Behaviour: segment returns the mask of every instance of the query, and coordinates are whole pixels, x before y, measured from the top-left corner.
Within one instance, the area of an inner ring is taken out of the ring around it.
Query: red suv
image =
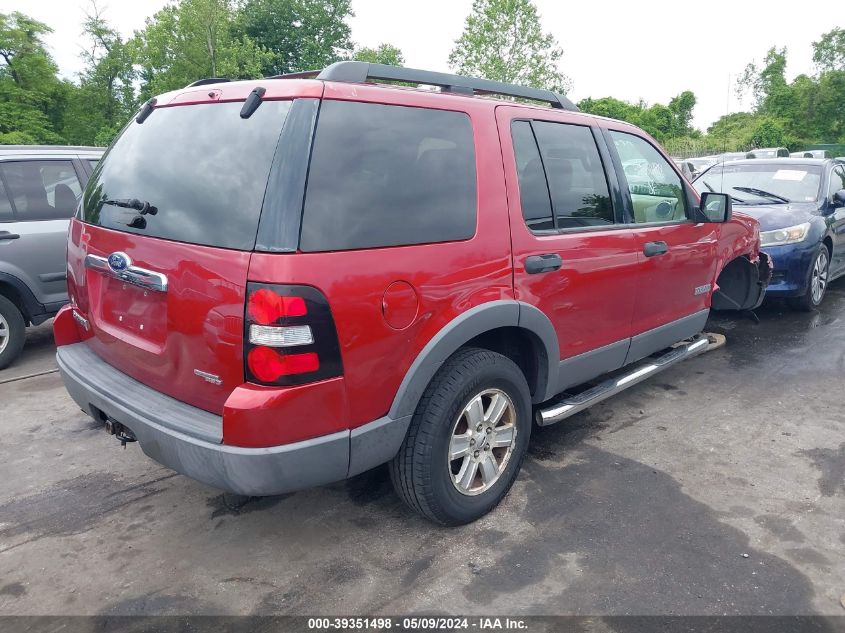
[[[213,486],[243,495],[272,495],[337,481],[387,462],[397,491],[409,506],[436,522],[452,525],[472,521],[495,507],[513,483],[526,451],[533,422],[554,423],[708,346],[700,334],[711,308],[751,309],[760,303],[770,273],[753,219],[733,214],[725,194],[697,195],[653,140],[632,125],[579,113],[569,101],[551,92],[463,77],[356,62],[341,62],[318,73],[239,82],[203,81],[151,100],[123,130],[93,174],[68,235],[68,279],[71,302],[55,320],[58,363],[68,390],[82,409],[158,462]],[[545,102],[552,108],[483,97],[493,94]],[[434,85],[439,91],[402,87],[371,80]]]

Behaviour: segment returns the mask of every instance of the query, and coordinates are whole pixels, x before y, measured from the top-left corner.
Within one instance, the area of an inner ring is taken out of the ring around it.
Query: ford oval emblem
[[[108,266],[115,272],[122,272],[131,266],[131,259],[124,253],[120,252],[116,252],[108,255]]]

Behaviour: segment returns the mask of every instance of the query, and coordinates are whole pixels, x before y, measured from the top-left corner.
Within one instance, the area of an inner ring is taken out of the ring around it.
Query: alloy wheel
[[[515,406],[509,396],[499,389],[487,389],[471,398],[453,424],[449,445],[448,466],[452,483],[461,494],[472,496],[480,494],[490,489],[499,479],[506,468],[513,452],[517,434]]]
[[[0,354],[2,354],[5,349],[8,345],[10,338],[10,330],[9,325],[4,316],[0,313]]]
[[[813,302],[816,305],[820,304],[824,295],[827,286],[828,278],[828,256],[826,248],[822,248],[819,253],[814,265],[811,278],[811,290]]]

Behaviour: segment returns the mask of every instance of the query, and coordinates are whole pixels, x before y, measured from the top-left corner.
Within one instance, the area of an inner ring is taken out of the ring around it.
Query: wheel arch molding
[[[559,351],[557,337],[553,325],[545,314],[535,307],[515,300],[498,300],[478,305],[464,312],[445,325],[425,346],[408,369],[394,398],[388,417],[394,419],[412,415],[426,387],[446,360],[459,349],[475,340],[481,340],[492,333],[509,331],[522,337],[531,344],[532,358],[528,366],[533,368],[533,376],[526,376],[532,388],[532,402],[537,403],[548,399],[547,392],[556,382],[559,365]],[[518,363],[524,372],[527,365]]]

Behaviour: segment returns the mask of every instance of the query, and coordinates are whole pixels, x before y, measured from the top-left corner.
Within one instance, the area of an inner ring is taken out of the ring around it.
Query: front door
[[[497,111],[499,132],[504,153],[511,226],[515,294],[517,299],[538,308],[551,320],[558,337],[561,365],[557,391],[619,367],[623,364],[629,344],[638,262],[634,235],[618,223],[619,207],[615,177],[608,178],[605,167],[609,159],[598,129],[583,125],[584,119],[550,111],[529,120],[523,110],[501,106]]]
[[[621,167],[628,222],[635,238],[639,261],[638,288],[633,317],[631,350],[626,361],[631,362],[697,333],[704,327],[708,315],[716,264],[720,224],[699,223],[692,219],[691,196],[687,194],[683,180],[672,164],[650,141],[627,128],[613,129],[615,124],[609,123],[607,133],[608,144],[616,164]]]
[[[834,237],[833,251],[831,259],[830,269],[832,276],[838,276],[845,268],[845,208],[837,206],[830,215],[828,221],[832,226]],[[845,189],[845,167],[835,166],[831,171],[829,178],[827,208],[834,208],[834,195],[839,191]]]

